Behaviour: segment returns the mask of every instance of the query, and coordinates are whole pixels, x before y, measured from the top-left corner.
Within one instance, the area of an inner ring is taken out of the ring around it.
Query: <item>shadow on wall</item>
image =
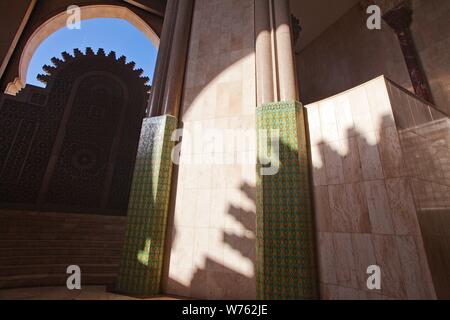
[[[236,287],[244,293],[249,291],[249,287],[255,286],[255,277],[248,276],[234,270],[217,261],[215,258],[208,255],[200,256],[194,257],[194,261],[199,261],[198,265],[203,265],[203,268],[196,267],[192,272],[191,279],[189,285],[183,284],[169,276],[165,281],[168,288],[170,288],[170,292],[175,292],[179,295],[193,298],[206,299],[236,299]],[[255,263],[255,228],[256,212],[246,210],[229,203],[227,213],[243,226],[247,232],[237,235],[222,228],[220,240],[222,244],[228,247],[243,258],[246,262],[251,264],[251,267],[254,271]],[[255,188],[247,183],[243,183],[240,187],[243,196],[254,202],[256,197]],[[176,246],[176,242],[180,241],[177,237],[176,227],[174,224],[171,239],[171,247]],[[209,212],[199,212],[204,215]],[[184,262],[189,263],[190,259]]]
[[[255,213],[253,209],[255,201],[253,179],[248,179],[238,165],[220,165],[191,166],[180,166],[180,179],[176,179],[176,174],[172,182],[172,188],[178,188],[177,193],[172,192],[172,208],[169,219],[170,242],[166,246],[167,253],[171,252],[171,257],[166,257],[165,262],[167,273],[163,277],[165,284],[164,292],[184,296],[215,298],[255,297],[255,274],[254,270],[255,242]],[[198,0],[195,4],[181,108],[180,120],[187,131],[193,129],[193,124],[201,122],[204,128],[221,129],[251,129],[255,124],[255,95],[255,80],[253,75],[255,66],[254,53],[254,1],[222,1]],[[245,199],[246,204],[239,203],[238,197]],[[255,150],[242,150],[238,153],[253,152]],[[209,180],[211,185],[204,185],[204,180]]]
[[[440,237],[441,244],[430,243],[423,221],[423,209],[420,204],[420,195],[414,181],[423,178],[417,176],[416,162],[419,157],[438,163],[445,157],[437,158],[437,153],[431,148],[417,148],[421,145],[430,145],[433,141],[414,141],[407,144],[404,133],[409,130],[417,130],[418,126],[411,126],[407,129],[398,127],[397,101],[391,97],[392,111],[381,113],[380,98],[373,86],[367,93],[369,100],[376,100],[377,104],[370,103],[370,109],[364,115],[364,105],[369,106],[369,102],[351,97],[346,109],[344,104],[339,105],[339,113],[335,112],[333,104],[337,101],[343,102],[353,93],[347,93],[306,107],[308,111],[312,152],[314,195],[318,242],[321,295],[324,299],[419,299],[447,298],[450,287],[448,276],[450,255],[438,248],[449,244],[450,223],[446,230],[447,238]],[[369,291],[366,284],[368,276],[366,268],[371,265],[381,266],[382,278],[381,290]],[[437,137],[435,131],[427,136],[447,145],[446,161],[450,164],[450,135]],[[424,124],[430,134],[430,127],[437,127],[442,120],[430,120]],[[450,202],[441,208],[440,214],[450,217]],[[378,118],[373,117],[376,106]],[[416,152],[415,156],[411,156],[412,147]],[[361,87],[354,91],[365,89]],[[359,110],[355,115],[354,110]]]
[[[321,191],[315,193],[317,210],[316,217],[319,231],[318,238],[320,258],[321,292],[324,299],[383,299],[387,298],[404,299],[413,298],[409,295],[412,289],[417,296],[423,299],[433,297],[426,269],[421,269],[421,265],[426,265],[426,257],[420,249],[421,242],[413,203],[404,203],[408,210],[400,213],[390,205],[402,200],[397,198],[396,190],[388,190],[392,186],[383,177],[383,171],[378,154],[378,143],[370,141],[356,130],[350,128],[347,132],[348,145],[335,146],[322,142],[323,154],[320,159],[324,166],[314,169],[316,176],[326,176],[329,184],[322,187],[315,187]],[[368,290],[366,282],[368,278],[367,269],[371,265],[379,265],[382,271],[382,288],[378,291]],[[403,241],[412,246],[412,251],[401,250]],[[409,278],[413,273],[415,282],[410,284]],[[341,162],[342,168],[334,167]],[[414,201],[411,197],[405,201]],[[406,236],[401,238],[400,233]]]
[[[284,275],[291,271],[290,277],[297,277],[299,265],[309,263],[311,245],[294,243],[288,231],[305,232],[300,231],[303,219],[309,219],[302,211],[303,205],[297,202],[298,209],[278,206],[285,216],[268,216],[264,223],[275,228],[269,235],[271,242],[264,246],[265,261],[256,261],[263,256],[256,256],[256,188],[249,182],[240,182],[238,189],[241,196],[251,202],[251,207],[246,200],[239,205],[232,199],[227,199],[225,217],[221,217],[221,203],[212,201],[212,207],[194,206],[195,210],[184,207],[176,212],[180,225],[172,224],[172,234],[166,247],[167,252],[166,265],[167,273],[164,278],[165,284],[164,293],[203,299],[255,299],[257,295],[256,270],[257,266],[269,272],[279,272]],[[302,285],[285,283],[281,279],[277,284],[277,275],[271,275],[264,284],[265,296],[296,298],[302,293]],[[286,143],[280,142],[280,153],[283,157],[280,162],[278,175],[285,180],[273,176],[273,185],[287,182],[289,174],[298,174],[292,166],[292,159],[298,158],[299,154]],[[189,227],[181,222],[180,215],[184,219],[195,220],[194,225],[210,216],[209,226]],[[297,265],[280,263],[272,265],[264,265],[271,263],[271,259],[296,261]],[[188,197],[196,198],[202,189],[188,190]],[[190,204],[184,194],[180,198],[183,205]],[[212,220],[215,218],[229,221],[222,224]],[[277,197],[281,198],[290,196],[280,191]],[[283,248],[295,249],[292,253],[283,252]],[[194,232],[193,238],[186,237],[187,232]],[[208,197],[205,190],[199,197]],[[217,190],[224,193],[230,190]],[[257,170],[253,164],[251,170]],[[297,183],[294,177],[291,183]],[[206,235],[200,235],[207,229]],[[293,200],[285,199],[291,204]],[[219,216],[213,215],[214,210]],[[304,252],[294,251],[304,249]]]

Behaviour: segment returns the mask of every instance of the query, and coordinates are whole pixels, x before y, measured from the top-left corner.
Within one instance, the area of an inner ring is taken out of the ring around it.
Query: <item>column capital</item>
[[[413,36],[410,28],[412,21],[413,10],[412,9],[411,0],[362,0],[361,5],[369,5],[374,4],[380,6],[383,13],[383,19],[397,35],[414,90],[415,94],[427,101],[432,102],[432,98],[426,76],[424,72],[420,61],[420,57],[415,46]]]
[[[293,40],[295,44],[297,43],[300,37],[300,33],[302,32],[302,28],[300,22],[300,21],[295,15],[291,14],[291,19],[293,35]]]
[[[384,13],[383,18],[386,23],[397,33],[403,32],[409,29],[412,22],[412,14],[413,12],[411,6],[406,2],[404,2],[399,5]]]
[[[291,14],[291,21],[292,27],[293,39],[294,53],[297,54],[299,53],[299,49],[297,49],[301,46],[300,43],[300,35],[302,31],[302,26],[301,26],[299,18],[298,19],[295,15]]]

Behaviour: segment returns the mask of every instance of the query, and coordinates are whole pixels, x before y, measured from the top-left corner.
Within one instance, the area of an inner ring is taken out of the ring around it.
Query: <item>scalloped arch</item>
[[[18,74],[17,78],[7,86],[5,93],[15,95],[26,85],[26,77],[28,68],[31,60],[35,52],[41,43],[49,36],[66,25],[67,15],[65,11],[56,15],[49,19],[36,29],[34,33],[29,38],[21,55]],[[91,5],[80,7],[82,20],[97,18],[116,18],[126,20],[146,35],[155,47],[158,49],[160,40],[157,34],[148,24],[132,11],[126,7],[114,5]]]
[[[84,52],[77,48],[73,50],[72,54],[66,51],[61,52],[62,60],[55,57],[51,58],[51,65],[45,64],[43,68],[44,73],[38,74],[37,79],[46,85],[47,85],[56,74],[60,72],[61,68],[75,61],[80,61],[83,59],[89,59],[95,57],[109,60],[120,63],[128,70],[141,80],[145,88],[149,91],[151,87],[147,84],[150,80],[147,76],[143,76],[143,68],[135,69],[135,61],[127,61],[126,57],[123,55],[117,58],[115,51],[111,51],[107,54],[103,48],[99,48],[95,53],[91,47],[87,47]]]

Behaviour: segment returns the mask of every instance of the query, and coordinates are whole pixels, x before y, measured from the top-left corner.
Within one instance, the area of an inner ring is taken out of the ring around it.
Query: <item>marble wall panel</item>
[[[355,88],[321,102],[317,102],[306,106],[308,117],[314,119],[314,125],[309,130],[311,148],[316,222],[318,234],[318,251],[320,270],[321,294],[323,299],[435,299],[436,296],[422,234],[439,234],[442,240],[442,232],[433,231],[439,226],[435,219],[428,219],[418,216],[420,206],[436,204],[435,198],[446,193],[441,187],[445,174],[441,168],[445,167],[436,159],[445,157],[443,145],[448,141],[445,137],[446,129],[444,125],[431,130],[422,129],[420,136],[407,129],[416,127],[416,118],[421,122],[428,121],[432,116],[431,109],[418,102],[382,76]],[[381,290],[369,290],[367,286],[367,268],[373,264],[381,267]],[[447,264],[436,254],[431,258],[436,260],[436,269],[441,270]],[[424,175],[439,176],[441,182],[433,181],[423,182]],[[444,242],[437,243],[435,238],[425,244],[440,246],[435,252],[441,252]],[[432,148],[432,155],[426,158],[421,150]],[[423,159],[423,165],[413,164],[417,157]],[[422,231],[424,222],[429,231]]]
[[[194,135],[192,147],[184,134],[183,139],[178,178],[173,182],[177,190],[173,203],[172,241],[168,245],[171,254],[166,263],[168,271],[165,277],[164,292],[194,298],[225,299],[251,299],[256,297],[254,262],[255,258],[255,189],[256,179],[255,168],[256,150],[255,119],[256,101],[254,39],[254,0],[196,0],[195,5],[182,104],[181,121],[186,133]],[[208,136],[207,130],[215,130],[223,134],[222,138]],[[202,128],[199,138],[194,136],[196,128]],[[193,159],[194,163],[189,163],[189,159]]]

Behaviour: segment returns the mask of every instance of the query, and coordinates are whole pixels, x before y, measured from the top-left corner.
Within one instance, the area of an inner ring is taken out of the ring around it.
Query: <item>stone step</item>
[[[40,219],[35,218],[31,219],[27,216],[22,216],[21,218],[7,217],[1,216],[2,214],[0,211],[0,223],[3,225],[9,225],[11,224],[23,226],[32,225],[46,226],[65,225],[63,224],[72,225],[78,225],[88,227],[96,226],[97,227],[109,226],[116,227],[121,227],[126,225],[126,220],[117,220],[113,218],[107,220],[103,219],[90,220],[76,219],[53,219],[44,217],[38,218]]]
[[[69,276],[66,272],[67,268],[70,264],[51,264],[47,265],[35,265],[13,266],[0,266],[0,277],[19,276],[24,276],[38,274],[48,274],[50,275],[57,274],[68,277]],[[82,278],[84,274],[117,274],[119,270],[119,264],[76,264],[77,261],[73,261],[73,264],[80,266]]]
[[[0,225],[0,233],[15,233],[19,232],[24,233],[35,233],[58,232],[62,233],[71,232],[98,233],[106,234],[110,233],[125,232],[125,226],[90,226],[74,225],[66,224],[54,225],[50,225],[40,226],[35,224],[31,225],[22,225],[11,223],[8,225]]]
[[[71,233],[52,232],[38,232],[32,233],[20,232],[16,232],[0,233],[0,240],[27,240],[31,241],[40,240],[80,240],[103,241],[122,241],[124,237],[124,233],[120,232],[103,233],[99,232],[69,232]]]
[[[14,276],[0,277],[0,289],[5,289],[20,288],[29,287],[52,286],[66,286],[66,283],[68,275],[62,275],[36,274],[31,275],[21,276]],[[116,282],[117,278],[117,274],[115,273],[113,274],[86,274],[82,275],[81,283],[82,287],[88,285],[94,285],[111,286]]]
[[[103,215],[81,214],[66,213],[56,212],[36,212],[28,211],[8,210],[4,210],[0,209],[0,220],[5,219],[5,220],[14,221],[42,221],[44,220],[49,222],[56,221],[77,221],[92,222],[96,221],[111,224],[115,223],[120,224],[126,221],[126,216],[111,216]],[[26,220],[22,219],[26,216]]]
[[[0,248],[0,257],[16,257],[39,256],[74,256],[78,255],[91,256],[109,256],[120,255],[122,251],[122,247],[114,248],[68,248],[59,246],[61,247],[47,248]]]
[[[0,257],[0,266],[11,266],[34,265],[66,264],[64,265],[79,264],[120,264],[120,255],[106,256],[78,255],[74,255],[72,256],[38,256],[16,257]]]
[[[67,240],[63,241],[59,240],[35,240],[31,241],[27,240],[0,240],[0,248],[40,248],[57,247],[63,245],[67,248],[79,248],[77,247],[86,248],[121,248],[123,244],[123,241],[111,240],[112,241],[104,240],[99,240],[95,241],[89,240]]]
[[[80,265],[82,273],[82,285],[109,285],[114,283],[117,277],[125,233],[126,217],[119,217],[56,213],[9,211],[0,210],[0,288],[8,288],[50,286],[65,286],[68,276],[66,272],[68,265]]]

